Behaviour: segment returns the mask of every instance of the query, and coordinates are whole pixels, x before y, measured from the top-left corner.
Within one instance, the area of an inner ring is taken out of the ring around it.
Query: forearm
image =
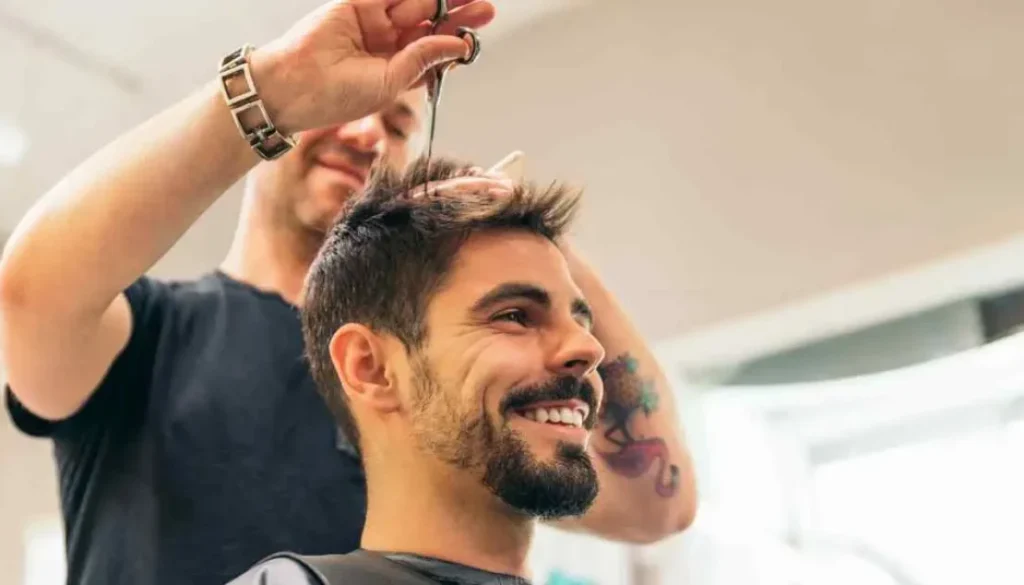
[[[89,158],[47,193],[22,220],[9,242],[0,272],[6,299],[17,298],[57,311],[103,313],[115,296],[163,256],[199,216],[258,160],[238,133],[216,85],[211,83],[180,103],[139,126]]]
[[[590,445],[601,480],[601,492],[595,505],[593,523],[587,527],[612,536],[637,541],[656,540],[686,527],[692,520],[695,510],[695,489],[691,458],[685,444],[672,389],[651,351],[617,301],[591,267],[569,247],[565,248],[573,276],[595,314],[595,335],[606,349],[606,359],[599,369],[604,383],[604,397],[599,420]]]

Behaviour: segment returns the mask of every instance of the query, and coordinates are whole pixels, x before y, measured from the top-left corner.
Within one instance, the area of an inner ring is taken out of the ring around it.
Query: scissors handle
[[[479,36],[474,30],[466,27],[459,27],[456,32],[456,36],[463,40],[469,39],[471,47],[470,54],[457,60],[457,63],[467,65],[476,61],[481,51],[481,46]]]
[[[481,50],[480,40],[478,34],[473,30],[466,27],[460,27],[456,32],[456,36],[464,40],[468,40],[470,44],[470,51],[469,55],[459,58],[455,63],[466,65],[471,64],[476,61],[480,54]],[[435,104],[439,101],[444,75],[449,66],[442,65],[435,67],[431,73],[432,77],[428,79],[427,88],[428,98],[431,103]]]
[[[447,19],[449,14],[449,9],[447,0],[437,0],[436,8],[434,16],[431,20],[433,24],[434,33],[436,31],[437,27]]]

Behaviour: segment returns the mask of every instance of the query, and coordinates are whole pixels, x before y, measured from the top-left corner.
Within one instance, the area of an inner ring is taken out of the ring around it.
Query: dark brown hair
[[[332,228],[307,277],[302,314],[303,333],[313,376],[333,415],[354,446],[359,451],[359,435],[329,354],[330,339],[343,323],[360,323],[379,333],[395,335],[410,352],[419,348],[426,339],[425,312],[432,295],[440,288],[462,243],[475,232],[494,230],[521,230],[554,240],[566,231],[578,207],[579,193],[557,183],[543,188],[528,184],[517,185],[510,196],[496,197],[486,193],[410,197],[410,193],[425,183],[472,175],[471,167],[452,160],[434,158],[429,170],[422,158],[403,174],[381,169],[376,172],[364,193],[350,201],[337,224]]]

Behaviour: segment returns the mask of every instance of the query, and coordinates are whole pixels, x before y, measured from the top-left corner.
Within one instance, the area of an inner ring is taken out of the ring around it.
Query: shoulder
[[[143,314],[205,297],[218,297],[218,288],[223,289],[223,285],[218,283],[216,276],[208,275],[196,280],[168,280],[146,275],[142,275],[123,291],[136,318]]]
[[[133,289],[145,295],[155,296],[178,302],[184,302],[208,299],[215,299],[238,293],[240,288],[232,281],[218,272],[212,272],[195,279],[184,280],[170,279],[162,279],[145,275],[137,280],[129,291]]]
[[[290,555],[275,555],[256,564],[245,573],[231,581],[226,585],[324,585],[324,581],[306,565]]]
[[[136,322],[162,321],[168,318],[180,319],[215,314],[230,308],[236,310],[265,312],[278,306],[289,307],[275,295],[261,291],[230,278],[217,270],[193,280],[174,280],[145,276],[139,278],[129,288],[124,291]]]
[[[181,281],[158,281],[157,286],[164,288],[164,294],[178,304],[185,305],[229,305],[233,307],[253,307],[262,311],[273,310],[282,310],[286,313],[294,313],[298,310],[276,293],[257,288],[247,283],[239,281],[218,270],[207,274],[195,280]]]

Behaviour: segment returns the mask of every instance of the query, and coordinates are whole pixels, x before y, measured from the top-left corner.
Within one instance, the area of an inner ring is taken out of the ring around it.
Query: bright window
[[[66,577],[66,567],[63,534],[59,519],[52,519],[33,524],[25,531],[24,585],[64,585]]]
[[[1024,582],[1024,449],[1024,334],[987,346],[917,366],[854,378],[805,384],[718,388],[704,391],[700,400],[706,431],[696,443],[708,468],[701,480],[703,508],[691,540],[706,539],[708,552],[689,557],[688,564],[714,563],[689,582],[699,585],[724,585],[732,580],[714,576],[744,566],[746,582],[812,585],[956,585],[967,583],[1010,585]]]

